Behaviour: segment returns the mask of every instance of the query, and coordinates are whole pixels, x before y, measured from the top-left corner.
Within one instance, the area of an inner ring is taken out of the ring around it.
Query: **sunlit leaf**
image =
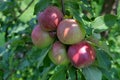
[[[112,15],[103,15],[105,16],[100,16],[95,19],[91,24],[92,24],[92,28],[94,28],[96,32],[101,32],[106,30],[109,29],[115,25],[117,18],[116,16]]]

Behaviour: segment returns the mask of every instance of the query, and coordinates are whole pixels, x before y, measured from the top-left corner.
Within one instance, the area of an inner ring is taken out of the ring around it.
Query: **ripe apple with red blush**
[[[54,38],[52,38],[49,34],[49,32],[45,32],[47,31],[42,30],[40,25],[36,25],[32,32],[31,36],[33,44],[37,47],[41,49],[45,48],[51,44],[54,40]]]
[[[68,45],[79,43],[82,39],[83,40],[85,36],[85,31],[82,27],[82,26],[79,25],[76,20],[72,19],[65,19],[61,21],[58,26],[57,31],[57,36],[60,41],[65,44],[69,44]]]
[[[48,31],[55,31],[57,29],[58,25],[63,18],[63,14],[62,13],[57,7],[53,6],[50,6],[46,8],[43,12],[39,13],[38,18],[38,22],[41,26],[43,30]]]
[[[66,46],[59,41],[56,41],[53,45],[51,49],[48,54],[50,59],[54,64],[59,65],[66,65],[70,62],[69,61],[67,54]]]
[[[74,67],[79,68],[85,67],[90,65],[90,64],[94,62],[95,58],[95,52],[94,48],[90,45],[91,44],[86,41],[82,41],[78,43],[70,46],[68,50],[68,56],[70,60],[70,61],[73,65]]]

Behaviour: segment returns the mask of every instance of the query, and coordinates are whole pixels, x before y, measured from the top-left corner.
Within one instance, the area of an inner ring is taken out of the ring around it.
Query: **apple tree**
[[[120,0],[0,0],[0,80],[120,80]]]

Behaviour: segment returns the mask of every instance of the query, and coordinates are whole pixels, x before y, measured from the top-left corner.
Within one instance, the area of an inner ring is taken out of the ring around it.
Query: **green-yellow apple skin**
[[[31,36],[33,44],[37,47],[41,49],[48,47],[51,43],[52,44],[53,40],[54,42],[54,38],[52,38],[49,34],[49,32],[47,32],[43,30],[42,30],[40,25],[36,25],[33,30]]]
[[[67,54],[66,46],[60,42],[58,41],[56,41],[53,45],[49,53],[48,54],[50,59],[54,64],[59,65],[66,65],[70,62],[69,61]]]

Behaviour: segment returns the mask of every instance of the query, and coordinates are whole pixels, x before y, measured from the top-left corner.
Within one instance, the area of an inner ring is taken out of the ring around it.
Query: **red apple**
[[[68,58],[66,49],[65,45],[64,45],[60,42],[58,41],[54,43],[48,55],[49,55],[49,57],[54,64],[59,65],[67,65],[69,63],[69,59]]]
[[[46,31],[55,31],[56,30],[59,23],[62,19],[63,18],[63,14],[62,13],[57,7],[53,6],[50,6],[47,8],[42,12],[38,15],[38,23],[41,24],[42,29]]]
[[[70,62],[75,66],[73,67],[80,68],[81,68],[89,65],[94,62],[95,58],[95,51],[93,47],[86,41],[81,41],[80,43],[76,44],[70,46],[68,50],[68,56],[70,60]]]
[[[85,30],[80,26],[79,25],[74,19],[64,19],[66,20],[62,20],[58,26],[57,30],[57,34],[58,38],[62,43],[67,44],[75,44],[79,42],[83,39],[84,39],[85,35]]]
[[[31,36],[33,44],[38,47],[42,49],[42,48],[46,48],[48,46],[52,43],[54,39],[51,37],[50,36],[48,32],[42,30],[40,25],[36,25],[32,32]]]

